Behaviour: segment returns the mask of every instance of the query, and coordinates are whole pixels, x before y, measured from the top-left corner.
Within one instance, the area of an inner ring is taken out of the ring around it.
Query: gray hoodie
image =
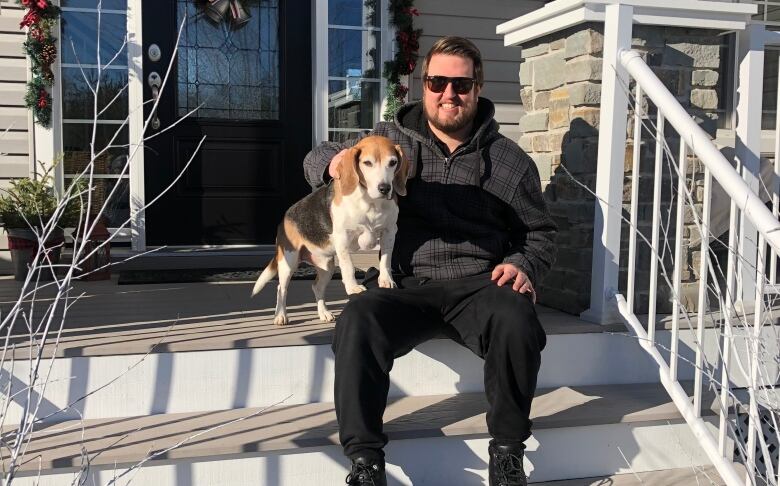
[[[450,155],[428,128],[421,102],[410,103],[400,109],[393,122],[379,122],[370,135],[385,135],[400,145],[412,163],[406,197],[399,197],[398,229],[392,260],[394,271],[406,275],[436,279],[453,279],[489,272],[500,262],[512,263],[524,271],[535,286],[553,263],[555,254],[554,237],[556,227],[550,216],[542,195],[539,174],[533,161],[517,144],[499,133],[492,102],[480,97],[472,137]],[[308,182],[315,188],[324,184],[329,163],[335,154],[357,142],[353,140],[345,143],[324,142],[313,149],[304,159],[304,169]]]

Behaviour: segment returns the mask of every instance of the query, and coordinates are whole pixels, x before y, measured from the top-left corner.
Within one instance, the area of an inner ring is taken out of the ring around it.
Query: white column
[[[129,0],[127,9],[128,57],[129,70],[128,75],[129,120],[128,125],[130,145],[129,150],[130,159],[129,165],[130,213],[132,217],[130,226],[132,251],[146,251],[146,242],[145,225],[146,213],[138,214],[146,202],[145,198],[144,171],[144,121],[143,98],[144,83],[143,68],[142,12],[141,8],[142,0]]]
[[[590,308],[581,314],[581,318],[592,322],[604,324],[620,320],[614,295],[618,289],[621,217],[628,108],[628,76],[618,59],[620,49],[630,49],[631,43],[633,8],[627,5],[615,4],[606,6],[604,25],[604,43],[599,138],[598,146],[595,214]]]
[[[741,165],[743,178],[753,192],[758,194],[759,182],[763,85],[764,43],[764,26],[759,24],[748,24],[745,30],[737,32],[737,70],[738,76],[736,84],[736,128],[735,155]],[[740,234],[739,245],[742,264],[737,267],[739,280],[741,284],[737,291],[737,298],[748,304],[753,301],[755,292],[755,270],[757,251],[756,245],[758,234],[756,228],[743,217],[740,222]]]

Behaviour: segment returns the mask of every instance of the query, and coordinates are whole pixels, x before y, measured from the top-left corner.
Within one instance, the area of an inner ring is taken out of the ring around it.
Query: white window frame
[[[387,81],[382,75],[385,62],[392,59],[394,52],[395,29],[390,27],[388,5],[388,0],[379,0],[378,5],[381,15],[381,22],[378,28],[369,28],[335,25],[329,25],[328,20],[329,0],[315,0],[313,8],[314,30],[312,51],[314,100],[315,106],[313,113],[313,146],[328,139],[328,131],[343,131],[360,132],[364,129],[329,129],[328,122],[328,80],[334,78],[328,77],[328,34],[329,28],[343,28],[359,30],[374,30],[380,32],[380,62],[377,68],[379,83],[380,103],[376,110],[374,123],[381,121],[385,104],[384,100],[386,91]],[[366,80],[374,81],[378,78],[366,78]]]
[[[64,154],[64,123],[92,123],[92,120],[82,119],[64,119],[62,92],[62,68],[80,67],[78,64],[63,63],[58,55],[56,66],[56,80],[52,93],[56,101],[53,106],[52,119],[52,129],[54,133],[54,146],[56,154]],[[126,34],[130,35],[131,15],[136,9],[140,12],[141,0],[127,0],[128,4],[127,10],[102,9],[101,15],[126,15]],[[92,177],[96,179],[127,179],[129,185],[130,215],[134,214],[132,206],[134,200],[132,171],[135,164],[130,164],[129,174],[120,177],[116,175],[96,174]],[[131,56],[133,45],[129,36],[126,48],[128,52],[128,58],[125,66],[115,63],[108,67],[104,66],[104,69],[119,69],[128,71],[129,94],[133,88]],[[117,233],[113,240],[117,242],[133,241],[133,228],[138,223],[132,219],[130,228],[108,228],[113,233]],[[55,187],[60,194],[64,191],[66,175],[64,171],[64,164],[58,164],[54,172]],[[72,7],[60,7],[63,12],[90,13],[95,13],[97,9]],[[62,22],[57,22],[57,52],[61,54],[64,50],[61,42],[62,34]],[[99,120],[98,124],[121,124],[123,121],[111,120]],[[96,68],[95,64],[82,63],[81,68]],[[129,141],[133,140],[133,131],[129,129]],[[133,106],[133,100],[130,96],[128,110]],[[133,116],[130,112],[129,125],[133,120]],[[133,152],[131,147],[128,152]]]

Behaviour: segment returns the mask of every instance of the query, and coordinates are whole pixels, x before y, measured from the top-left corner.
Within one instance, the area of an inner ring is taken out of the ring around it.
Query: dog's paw
[[[346,289],[348,295],[358,294],[363,292],[367,290],[365,286],[361,285],[356,285]]]
[[[378,284],[380,288],[396,288],[397,286],[392,277],[387,276],[389,277],[380,276],[378,279]]]
[[[319,317],[322,322],[334,322],[335,318],[331,312],[327,310],[325,310],[319,312]]]
[[[289,322],[288,316],[285,314],[277,314],[274,318],[274,324],[278,326],[283,326],[288,324]]]

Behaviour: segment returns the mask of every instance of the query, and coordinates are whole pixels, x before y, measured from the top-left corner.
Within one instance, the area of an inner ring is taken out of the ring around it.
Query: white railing
[[[764,286],[772,283],[776,299],[780,294],[776,267],[780,250],[780,226],[778,219],[780,168],[775,164],[775,180],[763,187],[760,177],[760,161],[762,86],[765,44],[780,44],[780,36],[752,20],[758,11],[755,4],[690,0],[553,0],[540,9],[496,26],[506,45],[521,45],[587,22],[603,23],[602,72],[590,307],[580,317],[595,323],[626,322],[659,369],[660,379],[727,485],[780,484],[780,467],[773,460],[761,429],[768,430],[780,444],[780,394],[771,395],[780,381],[780,333],[765,323],[777,306],[767,305]],[[631,51],[633,25],[713,29],[736,34],[735,162],[733,166],[637,54]],[[699,279],[689,278],[687,287],[699,285],[693,299],[683,298],[683,278],[690,249],[684,252],[685,222],[694,220],[701,260],[697,267]],[[623,219],[626,146],[630,98],[635,99],[630,225]],[[715,238],[724,234],[726,225],[712,217],[713,200],[718,203],[716,217],[728,209],[728,243],[718,242],[727,252],[726,272],[712,256]],[[640,175],[653,175],[652,205],[639,225]],[[671,293],[672,315],[664,319],[671,332],[656,332],[656,306],[665,303],[659,297],[661,291]],[[686,182],[689,161],[692,171],[703,165],[701,194],[697,206]],[[637,317],[637,286],[648,284],[647,320]],[[648,150],[655,146],[654,156],[643,160],[655,170],[640,171],[643,136]],[[647,256],[641,256],[640,244],[650,247],[649,273],[636,273],[638,260],[647,263]],[[738,473],[732,462],[735,447],[747,469],[747,476]],[[749,415],[747,434],[734,424],[736,415]],[[769,427],[762,427],[759,415],[759,398],[763,404]],[[718,420],[703,416],[714,399]],[[672,131],[680,152],[671,154],[668,137]],[[619,292],[621,268],[628,269],[624,292]],[[626,235],[630,261],[620,261]],[[757,194],[771,195],[772,209],[767,208]],[[689,393],[680,381],[693,378],[693,391]],[[678,207],[662,210],[672,194]],[[757,467],[756,449],[761,451],[764,469]],[[776,141],[775,161],[780,163],[780,140]],[[662,183],[676,181],[676,186],[662,191]],[[768,253],[771,271],[764,272]],[[636,92],[628,92],[633,78]],[[674,269],[666,269],[673,257]]]
[[[635,83],[634,112],[632,185],[630,206],[626,295],[614,293],[619,313],[639,340],[642,347],[658,365],[661,382],[725,482],[731,486],[746,484],[778,484],[779,465],[773,464],[761,431],[758,400],[765,399],[777,380],[767,376],[762,359],[762,330],[772,306],[765,303],[764,288],[766,283],[776,281],[774,269],[780,246],[780,228],[776,180],[773,185],[772,211],[749,187],[736,167],[725,158],[706,133],[661,82],[636,51],[617,49],[616,60]],[[727,272],[723,274],[710,252],[711,235],[710,226],[713,177],[731,201]],[[649,237],[640,231],[639,207],[640,154],[643,137],[655,141],[655,150],[651,233]],[[687,266],[683,228],[687,212],[698,230],[701,259],[698,270],[698,297],[695,310],[686,304],[682,294],[682,275]],[[676,200],[674,233],[666,235],[674,250],[672,277],[665,269],[659,238],[664,227],[661,216],[664,161],[670,161],[677,184],[672,192]],[[731,423],[730,411],[735,407],[750,417],[743,460],[748,472],[747,479],[736,472],[728,449]],[[643,324],[635,313],[635,297],[637,290],[637,247],[640,239],[651,248],[648,315]],[[656,337],[659,264],[671,295],[672,305],[670,341],[668,347],[658,342]],[[694,375],[693,401],[680,383],[677,373],[680,365],[681,322],[688,326],[681,330],[691,336],[696,357],[689,363]],[[746,224],[758,230],[757,257],[740,272],[740,233]],[[717,434],[713,433],[702,417],[704,384],[717,391],[717,409],[720,415]],[[694,201],[695,193],[688,186],[688,164],[694,157],[704,166],[702,201]],[[738,281],[749,268],[755,276],[755,291],[751,310],[737,290]],[[714,363],[705,361],[705,328],[708,321],[713,322],[716,330],[722,331],[715,346],[717,355]],[[739,371],[750,401],[744,406],[736,398],[732,385]],[[734,335],[737,328],[746,329],[746,367],[736,348]],[[669,125],[674,129],[680,147],[676,162],[668,143]],[[764,452],[765,473],[759,476],[756,471],[756,447]],[[624,151],[610,155],[611,163],[623,165]],[[765,255],[768,244],[773,271],[767,276]],[[621,90],[627,91],[629,79],[617,75]],[[776,174],[780,143],[776,143]],[[653,106],[655,119],[649,115]],[[646,99],[648,110],[642,110]]]

